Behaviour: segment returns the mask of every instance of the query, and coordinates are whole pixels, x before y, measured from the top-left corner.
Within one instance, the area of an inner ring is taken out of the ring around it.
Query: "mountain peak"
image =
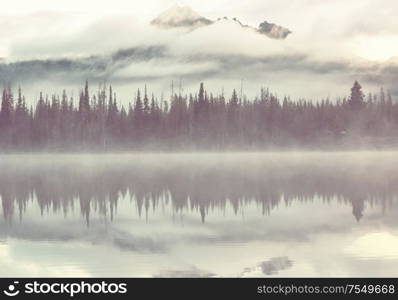
[[[268,36],[269,38],[278,39],[284,39],[292,32],[288,29],[279,25],[265,21],[260,24],[258,28],[242,23],[239,19],[235,17],[231,19],[227,17],[222,17],[224,18],[219,18],[218,17],[217,22],[224,21],[230,22],[234,22],[243,28],[251,29],[260,34]]]
[[[156,26],[168,28],[179,27],[198,27],[212,24],[213,22],[210,20],[201,16],[191,8],[188,6],[181,6],[175,5],[165,11],[156,18],[151,21],[151,24]]]
[[[260,34],[268,36],[269,38],[278,39],[285,39],[291,32],[290,30],[281,26],[265,21],[260,24],[258,28],[248,25],[242,23],[239,19],[235,18],[230,19],[226,17],[217,19],[215,22],[202,16],[188,6],[181,6],[175,5],[165,11],[156,18],[151,21],[151,24],[160,27],[168,29],[173,28],[186,28],[193,29],[214,24],[218,22],[233,22],[240,25],[243,28],[252,30]]]
[[[292,32],[288,29],[278,25],[264,21],[259,25],[258,32],[264,34],[265,34],[270,37],[276,39],[284,39]]]

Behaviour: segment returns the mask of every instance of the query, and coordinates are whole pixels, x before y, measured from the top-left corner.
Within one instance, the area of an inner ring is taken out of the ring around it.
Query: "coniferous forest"
[[[0,141],[1,151],[60,151],[91,150],[98,151],[121,150],[232,150],[301,148],[328,149],[347,149],[393,147],[398,144],[398,103],[394,102],[389,92],[385,93],[382,88],[379,93],[364,95],[360,84],[355,82],[348,97],[340,99],[312,101],[303,99],[293,100],[288,97],[280,98],[266,89],[261,89],[260,95],[251,100],[233,90],[229,96],[215,95],[206,91],[202,82],[197,93],[188,95],[174,94],[169,100],[159,99],[145,89],[137,92],[130,103],[125,106],[120,104],[111,86],[99,88],[96,93],[90,93],[87,80],[77,100],[65,93],[50,96],[40,93],[39,99],[33,99],[36,105],[29,105],[20,88],[15,93],[10,86],[3,88],[0,118]]]

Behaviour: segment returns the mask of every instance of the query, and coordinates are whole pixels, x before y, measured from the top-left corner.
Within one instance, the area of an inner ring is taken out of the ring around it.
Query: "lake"
[[[295,277],[333,277],[348,276],[371,277],[398,276],[398,153],[394,152],[289,152],[271,153],[184,153],[166,154],[158,153],[82,154],[20,154],[0,156],[0,277],[7,277],[227,277],[267,277],[272,276]]]

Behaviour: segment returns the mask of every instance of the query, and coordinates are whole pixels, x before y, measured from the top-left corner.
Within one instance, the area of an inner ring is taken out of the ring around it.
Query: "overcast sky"
[[[49,1],[3,0],[0,15],[0,57],[4,58],[0,69],[0,80],[20,84],[33,98],[41,90],[58,93],[62,87],[77,91],[85,77],[95,83],[105,80],[112,83],[124,98],[131,98],[137,88],[147,83],[156,94],[170,94],[170,80],[182,80],[185,91],[194,91],[201,81],[215,93],[240,87],[242,78],[245,93],[251,96],[258,94],[261,87],[265,86],[281,95],[289,94],[294,98],[304,97],[313,98],[346,96],[354,79],[360,80],[366,92],[376,90],[383,86],[397,96],[398,90],[395,86],[398,75],[397,59],[398,53],[398,2],[391,0],[328,0],[324,1],[310,0],[220,0],[210,1],[188,0],[184,1],[154,0],[138,1],[124,0],[102,1],[89,0]],[[241,28],[232,22],[221,22],[191,31],[158,29],[149,24],[152,19],[176,4],[187,5],[204,17],[214,20],[219,17],[236,17],[242,22],[256,27],[265,20],[289,28],[293,33],[284,40],[275,40]],[[134,49],[121,57],[114,54],[121,49]]]

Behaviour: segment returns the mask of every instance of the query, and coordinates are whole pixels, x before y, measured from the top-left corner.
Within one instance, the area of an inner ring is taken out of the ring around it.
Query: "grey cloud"
[[[315,61],[306,55],[298,54],[293,54],[291,55],[275,55],[259,57],[240,55],[227,55],[195,56],[190,58],[191,60],[210,59],[218,61],[223,66],[223,70],[228,69],[243,68],[243,67],[259,69],[269,71],[281,71],[285,70],[294,71],[308,71],[316,73],[327,73],[351,69],[349,65],[342,62],[333,61],[327,62]]]
[[[164,57],[166,55],[165,51],[166,51],[165,47],[159,46],[154,46],[150,47],[139,47],[135,48],[121,49],[117,51],[111,55],[113,61],[123,61],[127,60],[129,61],[146,60],[154,58]]]
[[[32,60],[9,63],[0,63],[0,82],[8,82],[21,84],[34,82],[40,80],[56,80],[61,83],[81,84],[85,79],[89,79],[93,83],[105,80],[116,84],[128,84],[145,81],[149,83],[154,81],[169,80],[182,77],[185,83],[195,84],[199,81],[216,79],[220,78],[229,79],[243,78],[256,81],[263,76],[280,74],[286,81],[293,76],[300,76],[304,74],[309,78],[313,77],[332,76],[335,80],[347,82],[347,86],[351,84],[351,80],[358,79],[366,85],[377,86],[383,86],[391,91],[393,95],[398,95],[398,91],[395,87],[395,83],[398,77],[398,66],[395,62],[381,63],[369,63],[362,65],[342,60],[318,61],[305,54],[251,56],[247,55],[189,54],[173,55],[166,46],[149,46],[121,49],[107,55],[99,55],[80,58],[73,58],[46,60]],[[202,68],[195,69],[193,64],[203,64]],[[163,67],[169,68],[163,73],[158,71]],[[186,71],[181,73],[181,67]],[[141,65],[141,70],[136,68]],[[179,70],[176,65],[181,65]]]
[[[33,80],[39,77],[44,78],[47,76],[53,78],[58,75],[72,78],[76,76],[78,81],[85,77],[96,78],[111,77],[116,71],[139,62],[147,62],[155,58],[166,63],[171,61],[184,63],[203,62],[211,61],[220,65],[220,69],[216,71],[213,70],[185,76],[190,77],[217,75],[235,70],[239,71],[243,68],[254,70],[273,71],[281,71],[285,70],[294,71],[307,71],[317,73],[326,73],[350,70],[349,66],[341,62],[315,62],[303,55],[278,55],[266,57],[254,57],[242,55],[197,55],[176,57],[166,53],[165,48],[161,47],[150,47],[148,48],[135,48],[120,50],[108,56],[94,56],[76,59],[34,60],[17,62],[6,64],[0,64],[0,80],[4,82],[6,81],[25,80]],[[125,75],[114,79],[123,81],[123,79],[157,78],[158,76],[155,71],[152,76],[140,77],[139,74]],[[170,75],[177,75],[178,73]]]
[[[75,83],[79,83],[86,78],[93,79],[105,79],[112,75],[118,69],[138,61],[147,61],[154,58],[160,58],[164,56],[165,48],[161,46],[154,46],[152,47],[141,47],[125,49],[121,49],[109,55],[103,55],[101,56],[95,55],[83,58],[71,58],[21,61],[9,63],[0,63],[0,82],[19,82],[34,81],[40,79],[49,79],[53,80],[57,78],[63,81]]]
[[[381,87],[387,87],[390,91],[392,95],[398,96],[398,88],[396,84],[398,77],[398,63],[394,62],[390,62],[385,65],[374,66],[368,70],[370,72],[366,72],[360,76],[364,81],[369,82],[375,83]]]
[[[153,25],[166,28],[186,27],[190,28],[195,27],[200,27],[210,25],[214,23],[214,22],[210,20],[203,17],[201,17],[196,19],[190,20],[189,19],[177,21],[169,20],[171,21],[163,21],[156,19],[152,20],[151,23]]]

